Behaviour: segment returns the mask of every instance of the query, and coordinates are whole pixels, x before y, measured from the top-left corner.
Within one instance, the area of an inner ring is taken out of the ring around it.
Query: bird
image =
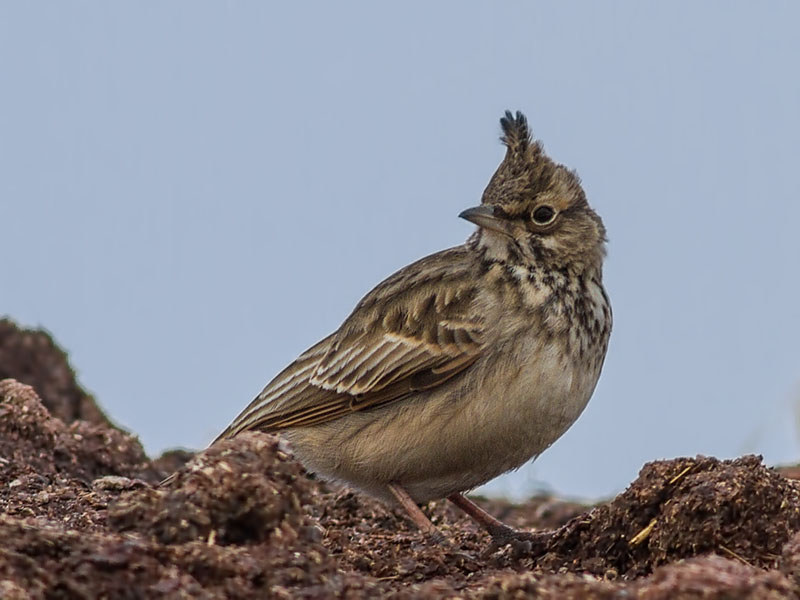
[[[465,493],[538,457],[576,421],[593,394],[605,359],[612,325],[611,304],[601,281],[607,232],[600,217],[589,205],[577,173],[552,160],[533,136],[523,113],[506,111],[500,122],[506,154],[483,192],[480,204],[462,211],[459,216],[477,226],[464,244],[429,255],[402,268],[368,292],[335,332],[316,343],[276,376],[214,441],[226,440],[248,430],[282,433],[302,465],[324,479],[341,482],[383,501],[401,506],[423,534],[441,542],[445,540],[418,505],[446,497],[486,529],[499,546],[526,535],[499,521],[468,498]]]

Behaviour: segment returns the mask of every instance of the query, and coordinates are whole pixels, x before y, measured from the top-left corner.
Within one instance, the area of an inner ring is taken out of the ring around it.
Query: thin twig
[[[630,540],[629,543],[630,546],[634,546],[638,545],[644,541],[650,534],[654,528],[657,521],[654,517],[646,527],[645,527]]]
[[[670,480],[669,480],[668,484],[671,485],[675,483],[685,476],[693,467],[695,465],[690,465],[686,467],[679,473]]]
[[[743,557],[732,550],[720,544],[719,548],[734,558],[740,561],[744,564],[748,566],[753,567],[753,565]]]

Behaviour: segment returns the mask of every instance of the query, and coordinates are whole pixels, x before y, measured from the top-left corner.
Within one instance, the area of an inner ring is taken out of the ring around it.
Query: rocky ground
[[[552,529],[563,526],[538,553],[506,548],[483,558],[490,541],[471,521],[443,502],[431,503],[424,509],[453,544],[451,549],[426,543],[400,512],[344,489],[333,489],[309,477],[272,435],[249,433],[196,456],[178,452],[150,461],[136,438],[114,427],[77,383],[64,355],[46,333],[22,330],[9,321],[0,321],[0,506],[0,598],[323,598],[327,597],[610,598],[670,599],[675,598],[800,598],[800,484],[750,456],[728,462],[702,456],[647,463],[629,488],[607,503],[591,507],[549,498],[534,498],[519,506],[494,500],[481,504],[510,524],[523,528]],[[179,473],[168,487],[157,487],[157,481],[177,468]]]

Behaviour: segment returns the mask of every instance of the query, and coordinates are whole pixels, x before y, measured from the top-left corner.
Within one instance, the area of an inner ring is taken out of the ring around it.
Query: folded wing
[[[274,379],[217,439],[230,437],[242,431],[253,429],[268,431],[318,424],[338,418],[354,411],[365,410],[403,399],[413,393],[435,387],[463,372],[480,356],[483,346],[482,324],[472,305],[476,293],[469,278],[460,278],[443,286],[436,269],[424,265],[424,260],[414,265],[416,274],[405,269],[386,281],[366,296],[338,331],[309,349]]]

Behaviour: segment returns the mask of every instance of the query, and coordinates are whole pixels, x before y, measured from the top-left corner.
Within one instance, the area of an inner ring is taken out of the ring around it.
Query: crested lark
[[[424,533],[442,539],[416,503],[447,497],[488,529],[499,544],[512,540],[518,533],[495,519],[461,494],[538,456],[566,431],[585,408],[601,373],[612,323],[611,308],[602,284],[605,232],[601,219],[589,206],[576,174],[546,156],[540,143],[533,141],[524,115],[507,112],[501,122],[506,155],[483,194],[481,205],[459,214],[478,226],[465,244],[428,256],[398,271],[368,293],[336,332],[314,345],[273,379],[217,439],[229,438],[244,430],[283,431],[303,465],[324,477],[343,481],[379,498],[400,503]]]

